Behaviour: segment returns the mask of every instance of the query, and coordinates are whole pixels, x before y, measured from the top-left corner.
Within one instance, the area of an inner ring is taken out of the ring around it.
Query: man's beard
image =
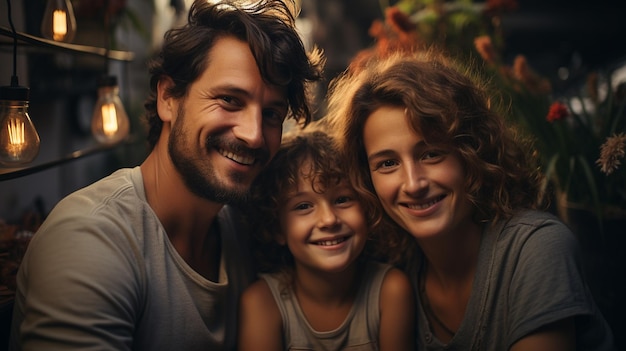
[[[249,186],[242,183],[245,181],[240,174],[234,172],[229,175],[231,180],[241,185],[237,187],[228,186],[222,181],[212,165],[205,160],[198,160],[191,158],[185,148],[185,136],[184,126],[185,112],[181,105],[178,111],[177,122],[172,128],[171,134],[168,143],[168,150],[173,163],[183,179],[184,182],[189,190],[196,195],[203,198],[217,203],[226,204],[240,204],[247,201],[249,193]],[[204,146],[208,149],[217,149],[216,145],[225,145],[229,142],[218,136],[209,138]],[[268,159],[262,156],[263,152],[255,151],[257,155],[257,162]]]

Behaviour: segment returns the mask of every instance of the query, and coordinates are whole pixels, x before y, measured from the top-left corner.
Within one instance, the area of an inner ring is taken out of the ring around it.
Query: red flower
[[[486,12],[491,15],[495,15],[499,13],[508,12],[512,12],[518,9],[519,6],[517,0],[486,0]]]
[[[566,118],[570,116],[569,110],[568,109],[563,103],[559,102],[554,102],[550,107],[547,117],[546,116],[547,121],[552,122]]]

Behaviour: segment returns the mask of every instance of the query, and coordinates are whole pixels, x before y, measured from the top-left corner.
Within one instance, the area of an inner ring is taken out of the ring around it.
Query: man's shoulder
[[[54,223],[54,226],[65,225],[72,227],[101,223],[112,222],[115,218],[119,222],[126,222],[123,218],[136,215],[142,212],[142,208],[148,204],[142,199],[143,192],[138,189],[132,175],[139,170],[127,168],[118,170],[110,175],[95,182],[68,195],[57,203],[47,217],[43,224],[44,228]]]

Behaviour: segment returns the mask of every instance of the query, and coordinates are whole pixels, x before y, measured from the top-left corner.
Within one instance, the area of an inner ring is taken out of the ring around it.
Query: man
[[[146,103],[151,152],[139,167],[121,170],[61,200],[33,238],[19,270],[11,342],[11,349],[36,350],[219,350],[235,348],[237,305],[240,292],[254,277],[246,250],[245,234],[239,227],[234,209],[223,204],[244,201],[250,183],[279,148],[284,118],[291,116],[306,124],[311,118],[306,92],[306,84],[320,79],[322,64],[321,55],[308,57],[294,28],[294,19],[286,5],[276,0],[254,1],[255,5],[211,4],[201,0],[191,6],[187,26],[167,32],[160,57],[151,65],[151,96]]]

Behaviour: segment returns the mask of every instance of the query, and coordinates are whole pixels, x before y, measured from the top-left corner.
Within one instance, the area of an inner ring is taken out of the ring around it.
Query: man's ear
[[[160,118],[163,122],[171,122],[176,115],[177,107],[177,100],[170,95],[168,91],[174,84],[170,77],[165,76],[160,79],[157,84],[157,111]]]

